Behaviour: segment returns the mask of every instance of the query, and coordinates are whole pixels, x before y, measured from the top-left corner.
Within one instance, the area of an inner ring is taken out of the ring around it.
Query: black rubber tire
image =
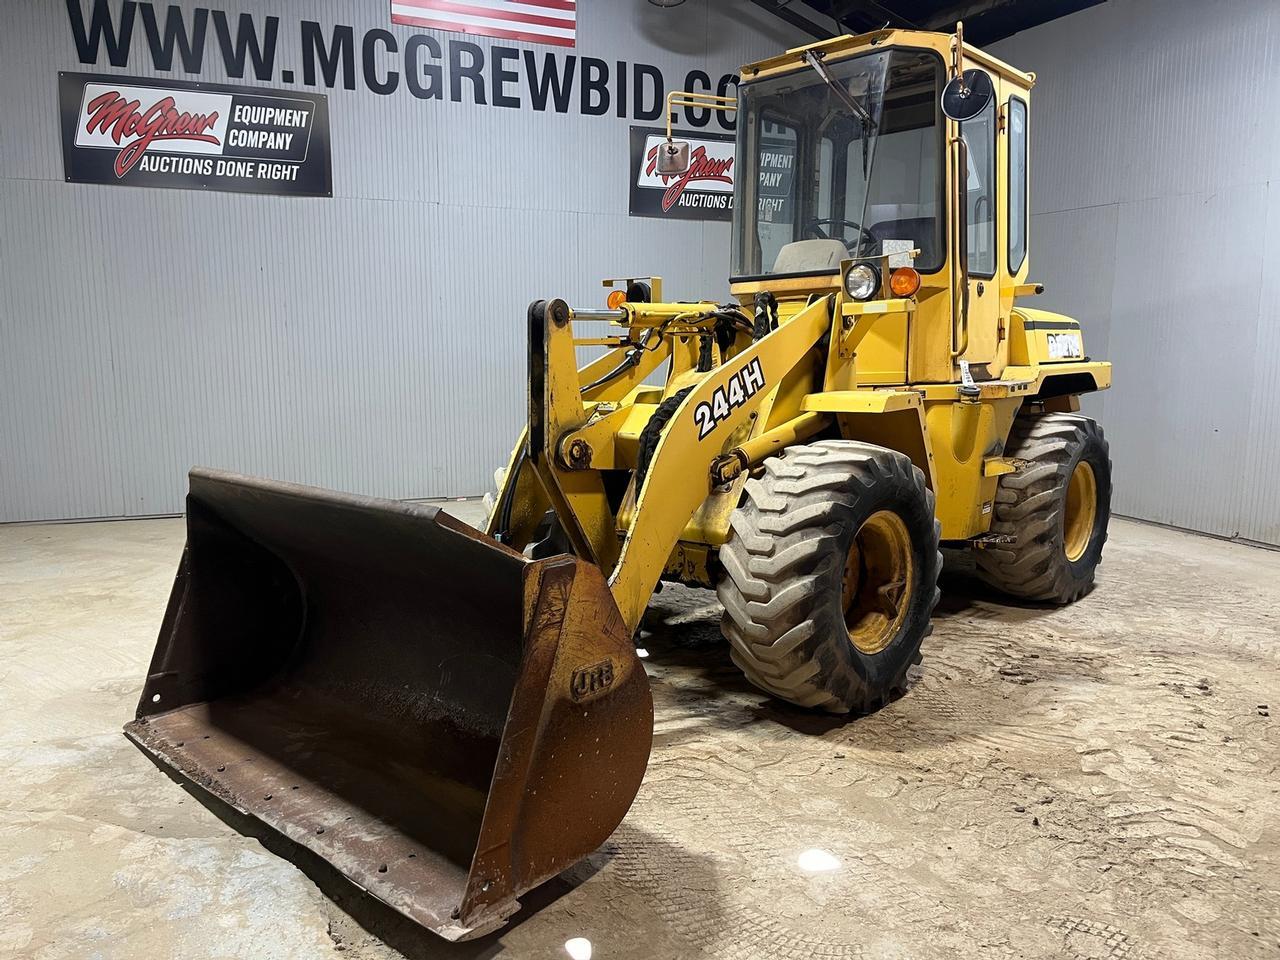
[[[1021,416],[1015,421],[1004,456],[1029,461],[1025,467],[999,478],[991,532],[1016,537],[1016,541],[975,551],[975,562],[982,577],[994,587],[1016,598],[1062,604],[1073,602],[1091,590],[1107,536],[1111,494],[1111,464],[1108,445],[1101,428],[1092,419],[1072,413],[1048,413]],[[1097,508],[1093,527],[1084,553],[1075,561],[1068,560],[1064,531],[1067,491],[1072,474],[1080,460],[1086,460],[1095,472]]]
[[[725,610],[721,626],[734,661],[752,683],[773,695],[797,705],[838,713],[870,712],[905,691],[907,670],[921,659],[920,645],[931,630],[930,620],[939,596],[937,582],[942,564],[933,496],[922,473],[905,455],[876,445],[840,440],[796,445],[764,461],[763,476],[747,481],[744,500],[731,518],[731,538],[718,553],[725,572],[717,591]],[[897,513],[909,536],[913,575],[904,619],[886,647],[873,655],[862,652],[849,640],[842,603],[844,566],[854,539],[866,519],[882,509]]]

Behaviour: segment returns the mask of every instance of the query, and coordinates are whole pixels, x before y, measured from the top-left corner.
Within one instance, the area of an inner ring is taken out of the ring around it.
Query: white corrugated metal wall
[[[1112,0],[1018,35],[992,48],[997,55],[1038,75],[1032,121],[1032,277],[1047,286],[1035,305],[1081,317],[1088,353],[1115,363],[1115,387],[1086,405],[1104,424],[1113,451],[1116,512],[1220,535],[1280,545],[1280,179],[1280,119],[1274,104],[1280,85],[1280,4],[1253,0]]]
[[[662,272],[674,296],[723,291],[728,232],[722,224],[668,223],[627,217],[626,119],[516,111],[330,89],[336,197],[331,201],[64,185],[61,179],[55,73],[79,65],[61,1],[14,0],[0,44],[0,392],[0,520],[153,514],[180,510],[184,468],[196,462],[394,497],[479,493],[509,443],[523,404],[522,311],[533,296],[597,297],[596,277],[632,271]],[[1280,5],[1239,0],[1112,0],[1001,42],[996,53],[1039,74],[1033,121],[1033,274],[1049,288],[1036,304],[1082,317],[1089,352],[1116,362],[1116,387],[1088,403],[1113,441],[1117,512],[1219,534],[1280,544],[1280,239],[1280,203],[1272,183],[1280,169],[1280,125],[1269,103],[1280,84]],[[638,1],[582,4],[578,54],[657,64],[672,86],[694,67],[714,75],[801,38],[747,3],[694,0],[667,12]],[[277,13],[285,37],[303,17],[363,29],[386,25],[384,0],[236,5],[226,0],[208,7]],[[145,58],[136,54],[122,73],[158,76]],[[296,51],[283,43],[277,70],[298,68]],[[201,79],[226,80],[215,57]]]
[[[537,296],[598,303],[600,277],[647,272],[664,275],[670,296],[727,295],[728,224],[630,218],[628,209],[628,117],[506,109],[396,94],[329,88],[335,196],[330,200],[65,184],[58,129],[57,74],[61,69],[256,85],[226,76],[210,27],[203,73],[155,71],[138,23],[127,67],[80,64],[63,0],[8,0],[0,45],[0,521],[180,512],[187,468],[197,463],[396,498],[481,494],[514,441],[525,400],[525,308]],[[802,39],[792,29],[744,0],[693,0],[667,11],[640,0],[583,0],[574,55],[655,65],[676,89],[695,68],[715,78]],[[281,18],[274,79],[255,84],[287,89],[281,72],[300,69],[299,21],[351,25],[357,42],[369,28],[386,27],[401,40],[421,31],[388,24],[388,0],[216,0],[199,4],[184,0],[182,6]],[[469,37],[487,52],[495,43],[545,52],[553,48]]]

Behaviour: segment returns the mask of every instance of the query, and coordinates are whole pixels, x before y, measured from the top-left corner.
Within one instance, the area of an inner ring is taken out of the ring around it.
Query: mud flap
[[[647,679],[600,570],[570,556],[531,561],[429,505],[380,500],[206,470],[193,470],[187,502],[188,538],[137,713],[124,732],[162,767],[317,854],[355,883],[398,911],[449,939],[468,939],[498,928],[518,907],[516,898],[595,850],[622,820],[641,782],[650,749],[653,715]]]

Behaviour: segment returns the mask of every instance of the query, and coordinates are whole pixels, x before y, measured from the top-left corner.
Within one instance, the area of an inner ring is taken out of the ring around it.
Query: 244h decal
[[[709,401],[703,401],[696,405],[693,411],[693,417],[699,429],[700,441],[712,432],[719,423],[728,418],[733,410],[741,406],[765,386],[765,377],[758,357],[729,378],[727,382],[715,389]]]

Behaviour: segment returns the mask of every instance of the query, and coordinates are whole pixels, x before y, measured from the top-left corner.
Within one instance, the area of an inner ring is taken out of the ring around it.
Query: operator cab
[[[945,265],[944,218],[945,124],[938,105],[947,76],[943,58],[934,51],[885,47],[827,65],[811,54],[810,68],[742,85],[738,118],[740,123],[731,275],[734,281],[838,273],[841,260],[920,250],[913,264],[922,275],[936,272]]]
[[[736,102],[698,105],[738,112],[730,272],[731,292],[745,305],[764,295],[774,297],[784,317],[816,294],[838,293],[842,302],[890,301],[875,311],[886,314],[860,348],[856,373],[841,386],[996,379],[1010,362],[1010,314],[1027,277],[1027,125],[1029,94],[1036,78],[963,43],[961,24],[953,35],[893,29],[823,41],[744,67]],[[672,139],[668,113],[668,141],[659,153],[658,172],[673,176],[687,160],[687,146]],[[670,104],[696,95],[682,93],[667,97]]]

